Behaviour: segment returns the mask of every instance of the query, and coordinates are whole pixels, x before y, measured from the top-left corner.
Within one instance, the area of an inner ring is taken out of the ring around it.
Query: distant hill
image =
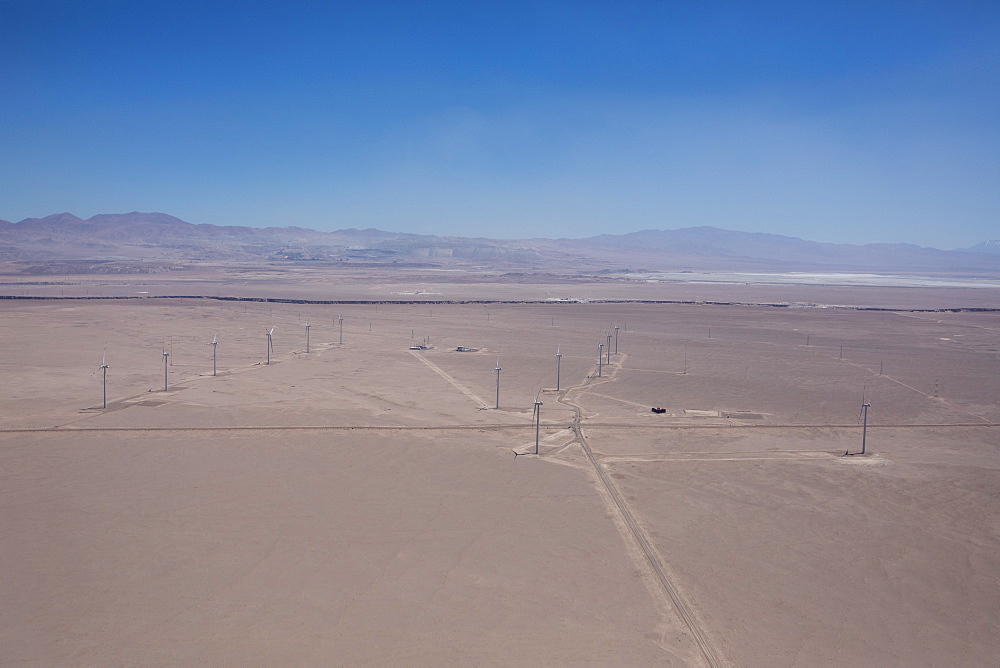
[[[970,247],[961,250],[968,252],[988,253],[995,254],[1000,254],[1000,239],[988,240]]]
[[[680,261],[684,258],[700,258],[702,262],[728,262],[735,265],[764,263],[791,271],[825,270],[844,271],[918,271],[975,272],[996,270],[1000,265],[989,258],[979,258],[953,251],[946,251],[907,244],[888,244],[884,243],[861,245],[812,242],[798,238],[766,233],[750,233],[705,226],[672,230],[647,230],[621,235],[603,235],[580,240],[589,245],[617,249],[647,256],[673,257]]]
[[[863,245],[820,243],[782,235],[740,232],[713,227],[654,230],[577,239],[500,240],[394,233],[373,229],[325,232],[299,227],[267,227],[195,225],[166,214],[136,212],[121,214],[99,214],[85,220],[66,212],[12,223],[0,220],[0,259],[25,264],[72,262],[150,262],[233,261],[320,262],[382,264],[569,272],[620,271],[632,267],[657,270],[824,271],[949,273],[1000,275],[1000,242],[988,242],[963,251],[946,251],[905,244],[873,244]]]

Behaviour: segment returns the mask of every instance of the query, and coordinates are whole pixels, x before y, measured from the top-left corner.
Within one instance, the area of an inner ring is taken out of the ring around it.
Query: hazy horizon
[[[364,228],[350,227],[322,230],[305,225],[261,225],[202,223],[185,220],[168,212],[102,212],[86,216],[81,216],[73,212],[66,211],[39,216],[32,216],[18,220],[10,220],[1,216],[0,219],[16,224],[33,219],[43,219],[51,216],[72,215],[82,220],[87,220],[98,215],[127,215],[131,214],[148,215],[166,215],[174,217],[191,224],[206,224],[222,226],[240,226],[256,229],[264,229],[270,227],[300,227],[322,232],[336,232],[354,229],[360,231],[374,229],[382,232],[404,234],[416,234],[436,236],[461,236],[452,234],[437,235],[432,232],[413,232],[403,229],[393,230],[371,227]],[[706,225],[674,228],[650,228],[631,230],[619,230],[612,233],[619,235],[626,235],[652,231],[657,232],[672,232],[703,227],[718,229],[725,231],[752,234],[779,234],[752,230],[737,230],[723,227]],[[546,239],[550,240],[565,239],[575,240],[591,238],[605,233],[572,236],[562,235],[557,237],[536,235],[528,237],[506,236],[502,234],[480,238],[508,241],[539,239]],[[821,242],[805,237],[794,237],[790,235],[780,235],[809,242],[828,243],[832,242]],[[930,246],[920,246],[936,250],[965,250],[959,247],[945,248]],[[910,243],[903,241],[869,243],[894,243],[905,244]],[[469,236],[464,238],[478,238]]]
[[[996,114],[1000,68],[1000,7],[994,3],[709,3],[493,2],[265,3],[250,11],[239,6],[156,2],[99,7],[87,2],[30,2],[4,1],[7,47],[0,59],[0,90],[9,103],[0,112],[6,132],[0,146],[5,219],[14,221],[66,211],[83,218],[118,211],[161,211],[195,224],[306,227],[325,231],[372,227],[391,232],[497,238],[578,238],[610,233],[706,226],[840,243],[909,243],[939,249],[965,248],[1000,236],[1000,119]]]

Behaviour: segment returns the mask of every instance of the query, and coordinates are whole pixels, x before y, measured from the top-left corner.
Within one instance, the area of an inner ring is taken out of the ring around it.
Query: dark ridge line
[[[456,300],[316,300],[281,298],[232,297],[204,295],[113,296],[44,296],[0,295],[0,300],[137,300],[164,299],[195,299],[242,302],[318,305],[452,305],[479,304],[534,304],[557,305],[596,304],[664,304],[767,307],[777,308],[845,310],[887,312],[926,313],[1000,312],[1000,308],[984,307],[959,307],[932,309],[829,305],[825,306],[805,306],[797,304],[717,301],[683,300],[607,299],[592,299],[567,301],[482,299]]]

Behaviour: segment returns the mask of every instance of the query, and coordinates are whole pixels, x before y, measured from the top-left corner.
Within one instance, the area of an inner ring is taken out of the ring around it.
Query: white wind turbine
[[[170,353],[166,351],[166,347],[164,344],[162,347],[162,353],[164,365],[164,391],[166,392],[168,389],[168,358],[170,357]]]
[[[866,441],[867,433],[868,411],[871,406],[866,399],[866,394],[867,388],[864,386],[862,396],[862,402],[857,420],[862,423],[862,447],[860,453],[855,454],[866,455]],[[854,454],[848,450],[843,453],[847,456]]]
[[[868,410],[870,408],[871,404],[866,401],[866,388],[864,388],[863,392],[861,408],[861,412],[863,416],[863,432],[861,453],[863,456],[866,452],[866,438],[867,432]]]
[[[213,376],[217,376],[217,362],[216,364],[217,356],[217,347],[218,343],[217,338],[217,331],[213,337],[213,341],[209,343],[213,348]]]
[[[561,359],[562,355],[560,351],[561,351],[561,345],[557,345],[557,352],[555,355],[557,359],[557,385],[556,392],[560,391],[561,371]]]
[[[273,325],[270,330],[265,329],[266,334],[267,338],[267,364],[270,364],[271,355],[273,348],[272,335],[275,328]]]
[[[544,403],[539,400],[540,389],[536,396],[534,402],[534,415],[536,432],[535,445],[535,454],[539,455],[539,443],[540,421],[540,417],[541,407]]]
[[[106,386],[107,374],[107,370],[109,366],[106,362],[106,348],[105,346],[104,353],[102,356],[102,363],[100,367],[99,367],[103,374],[103,399],[102,408],[106,409],[107,405],[107,393]]]
[[[502,369],[499,362],[499,354],[497,357],[495,372],[497,377],[496,380],[496,405],[495,407],[498,411],[500,403],[500,376]]]

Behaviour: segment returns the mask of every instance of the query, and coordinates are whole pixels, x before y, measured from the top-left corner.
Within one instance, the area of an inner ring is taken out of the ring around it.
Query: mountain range
[[[85,220],[66,212],[17,222],[0,221],[0,261],[12,262],[44,272],[44,266],[62,263],[102,264],[149,262],[313,262],[454,267],[503,270],[520,269],[567,272],[592,271],[620,271],[642,267],[647,270],[840,271],[922,272],[979,275],[1000,275],[1000,241],[988,241],[965,250],[947,251],[906,244],[841,244],[813,242],[794,237],[702,227],[609,234],[580,239],[538,239],[505,240],[395,233],[372,229],[325,232],[299,227],[256,227],[191,224],[167,214],[134,212],[123,214],[99,214]]]
[[[962,250],[973,252],[983,252],[987,253],[1000,254],[1000,239],[993,240],[988,240]]]

